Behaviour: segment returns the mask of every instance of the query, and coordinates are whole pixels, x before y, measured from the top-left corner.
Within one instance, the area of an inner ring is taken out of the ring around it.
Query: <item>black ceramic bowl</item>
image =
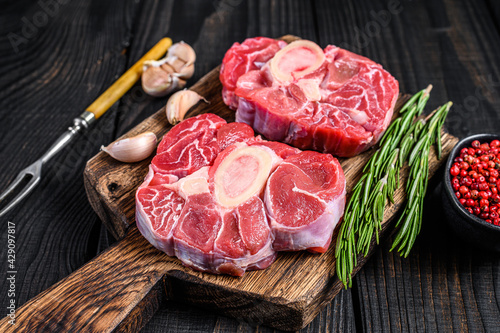
[[[500,226],[496,226],[487,222],[480,218],[468,212],[460,203],[455,195],[451,184],[450,169],[456,157],[460,155],[461,148],[470,147],[473,140],[478,140],[482,143],[486,142],[490,142],[495,139],[500,140],[500,135],[490,134],[479,134],[467,137],[458,142],[450,154],[447,161],[442,189],[443,193],[442,197],[447,221],[451,229],[464,241],[484,249],[492,250],[496,252],[500,252]]]

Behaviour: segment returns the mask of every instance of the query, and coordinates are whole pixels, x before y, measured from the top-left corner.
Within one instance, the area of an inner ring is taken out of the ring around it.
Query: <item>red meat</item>
[[[343,213],[345,198],[345,179],[338,161],[330,155],[313,152],[302,152],[283,143],[266,141],[254,136],[251,127],[241,123],[227,123],[216,115],[206,114],[183,121],[167,133],[158,147],[157,155],[152,161],[148,175],[136,194],[136,222],[141,233],[157,248],[172,256],[177,256],[184,264],[197,270],[240,276],[247,270],[266,268],[275,260],[277,251],[288,251],[305,249],[316,252],[325,252],[330,243],[333,230]]]

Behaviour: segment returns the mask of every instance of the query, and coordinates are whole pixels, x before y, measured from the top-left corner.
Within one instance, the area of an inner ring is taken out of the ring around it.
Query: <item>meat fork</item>
[[[78,133],[83,131],[96,121],[100,117],[138,81],[142,73],[143,63],[147,60],[158,59],[165,54],[168,49],[172,44],[171,38],[163,38],[129,69],[102,94],[78,117],[73,120],[73,123],[38,160],[21,171],[10,185],[0,196],[0,207],[4,206],[0,211],[0,217],[4,216],[7,212],[15,206],[33,190],[37,186],[41,179],[43,166],[69,143]],[[12,198],[11,200],[7,202],[8,198]]]

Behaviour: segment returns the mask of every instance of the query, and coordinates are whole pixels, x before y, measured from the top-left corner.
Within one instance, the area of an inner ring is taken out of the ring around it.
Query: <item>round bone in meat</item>
[[[250,198],[262,192],[270,173],[273,165],[273,160],[272,151],[264,147],[250,146],[245,145],[232,150],[229,154],[225,155],[222,161],[218,165],[214,174],[214,184],[215,196],[218,202],[225,207],[235,207],[245,202]]]
[[[281,82],[289,82],[303,77],[308,74],[313,72],[321,66],[325,60],[325,56],[322,49],[315,42],[304,40],[300,40],[291,43],[276,53],[274,57],[270,61],[270,71],[274,78]]]

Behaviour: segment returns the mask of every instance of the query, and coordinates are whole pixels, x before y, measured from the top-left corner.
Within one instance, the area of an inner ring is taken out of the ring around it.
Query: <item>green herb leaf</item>
[[[397,231],[395,240],[391,249],[398,248],[398,252],[404,256],[408,255],[420,230],[421,226],[423,199],[427,187],[428,169],[428,155],[431,144],[436,142],[439,157],[441,153],[440,138],[441,130],[450,107],[451,103],[446,104],[429,117],[428,123],[418,118],[422,113],[428,100],[432,85],[411,97],[401,108],[399,117],[392,122],[379,142],[379,148],[372,156],[363,169],[363,175],[354,187],[353,192],[347,205],[343,223],[338,235],[335,254],[337,259],[336,266],[338,276],[346,288],[352,286],[352,274],[354,267],[357,263],[357,254],[362,253],[368,255],[373,238],[378,243],[386,202],[394,202],[393,193],[399,186],[399,173],[405,162],[409,160],[410,169],[409,178],[406,188],[408,201],[402,215],[396,225]]]

